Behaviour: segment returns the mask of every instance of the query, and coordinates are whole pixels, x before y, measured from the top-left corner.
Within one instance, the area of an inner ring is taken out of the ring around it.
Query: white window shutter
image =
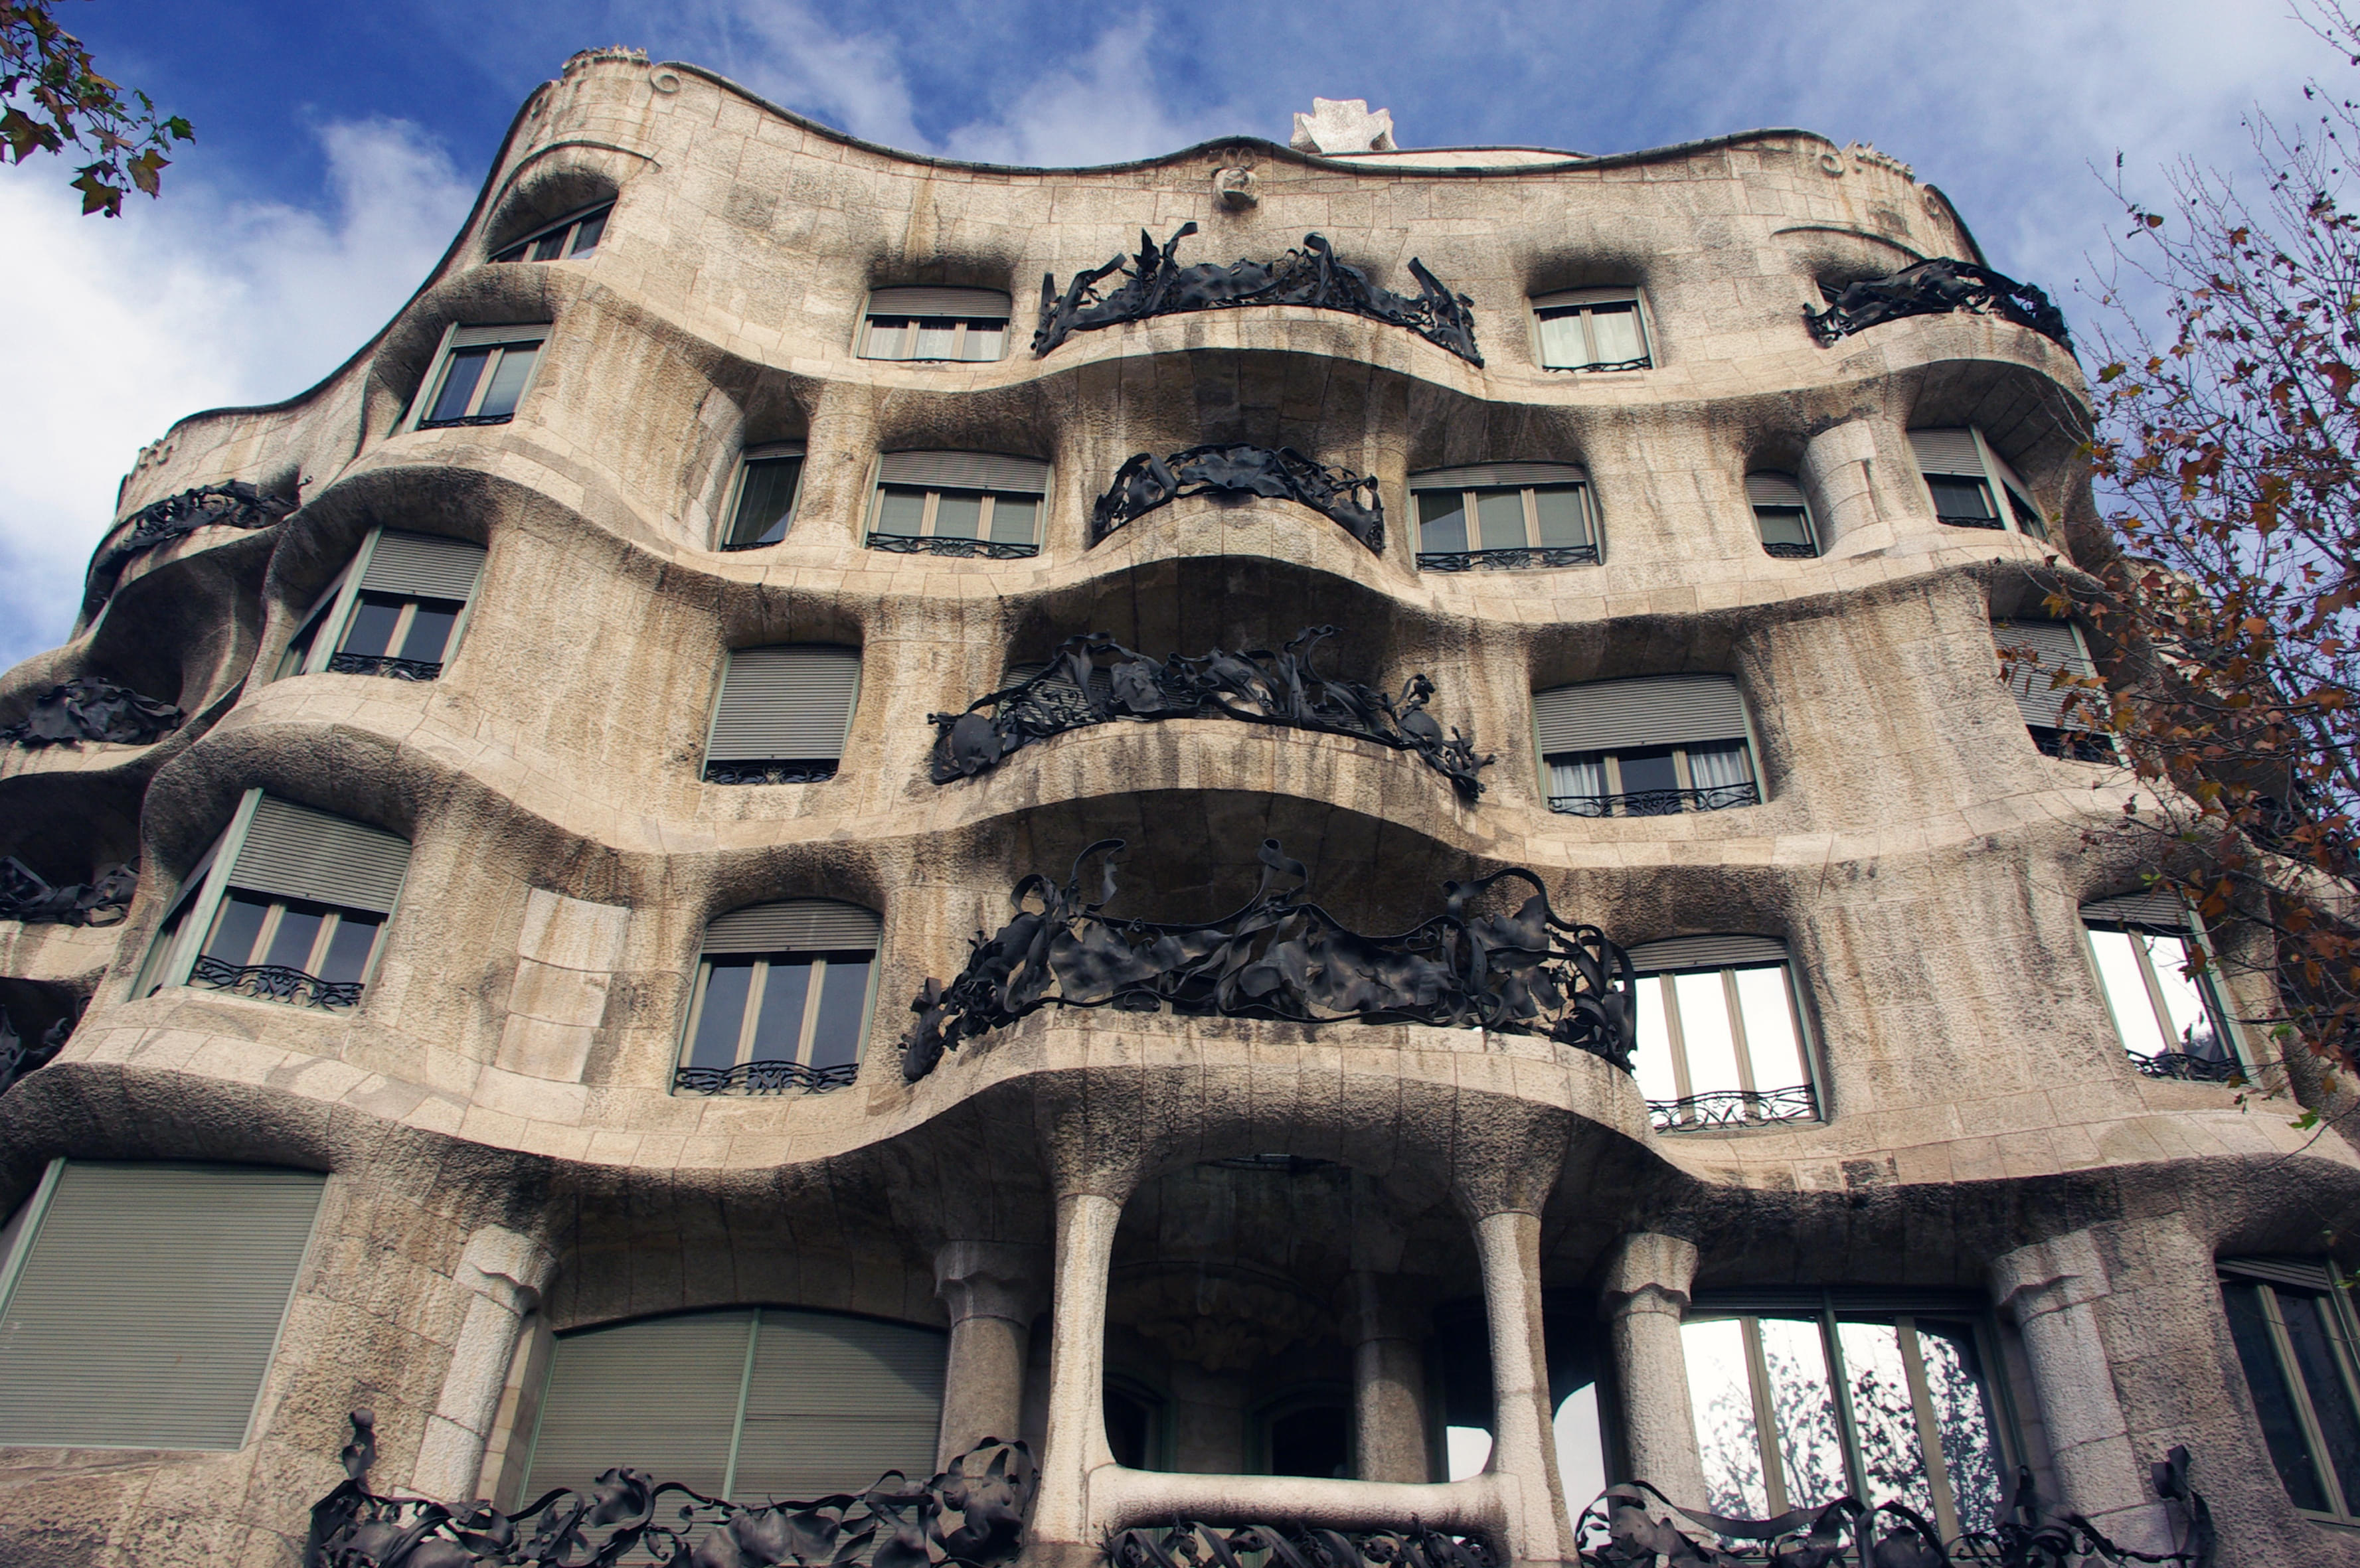
[[[442,537],[388,529],[381,531],[359,585],[361,590],[432,599],[465,601],[471,595],[486,552],[483,547],[471,542]]]
[[[899,287],[872,290],[866,314],[887,317],[950,318],[972,321],[1007,321],[1011,312],[1011,295],[998,290],[942,287]]]
[[[386,914],[392,912],[411,853],[408,840],[378,829],[265,795],[259,802],[228,879],[231,885],[252,892]]]
[[[941,1417],[946,1349],[945,1336],[923,1328],[823,1313],[765,1311],[754,1359],[733,1491],[739,1497],[808,1499],[867,1487],[890,1470],[921,1480],[933,1474]]]
[[[707,928],[702,950],[706,954],[755,953],[782,952],[825,952],[874,951],[879,943],[882,922],[876,913],[855,904],[822,899],[798,899],[755,905],[737,909],[714,919]]]
[[[1736,681],[1726,675],[1690,674],[1657,676],[1592,682],[1540,691],[1535,695],[1535,713],[1541,751],[1546,756],[1747,739],[1745,711]]]
[[[1719,934],[1671,938],[1630,947],[1626,951],[1635,973],[1643,974],[1782,964],[1789,961],[1786,943],[1777,938],[1736,934]]]
[[[1582,485],[1587,483],[1587,470],[1578,465],[1539,462],[1506,462],[1426,471],[1409,476],[1409,489],[1414,493],[1429,491]]]
[[[1995,620],[1992,624],[1997,647],[2032,649],[2040,656],[2038,667],[2020,662],[2009,669],[2009,686],[2027,724],[2042,728],[2086,728],[2089,724],[2078,713],[2070,724],[2062,710],[2073,689],[2052,686],[2052,678],[2061,668],[2080,676],[2094,673],[2069,622],[2051,620]]]
[[[1987,477],[1972,430],[1964,428],[1911,430],[1907,433],[1922,473],[1977,478]]]
[[[705,756],[710,762],[811,762],[840,759],[859,683],[860,652],[856,648],[800,645],[779,645],[732,650]]]
[[[899,452],[881,455],[878,484],[932,489],[978,490],[1007,494],[1040,495],[1045,494],[1049,464],[1038,460],[996,453],[967,452]]]
[[[542,1408],[521,1496],[528,1498],[558,1486],[585,1487],[609,1467],[630,1466],[712,1496],[723,1491],[754,1312],[740,1311],[663,1318],[561,1336],[555,1342]]]

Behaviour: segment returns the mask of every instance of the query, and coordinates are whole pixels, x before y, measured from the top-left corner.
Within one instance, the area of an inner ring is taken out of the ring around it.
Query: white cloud
[[[1181,113],[1155,97],[1149,47],[1156,33],[1153,18],[1143,10],[1126,23],[1108,27],[1081,59],[1079,68],[1039,75],[1007,109],[963,125],[944,138],[944,150],[963,159],[1034,167],[1050,167],[1112,163],[1165,153],[1236,130],[1251,118],[1232,104],[1194,106]]]
[[[0,338],[0,667],[59,642],[69,629],[88,554],[113,515],[117,483],[138,452],[177,419],[206,408],[277,401],[300,392],[340,364],[383,324],[437,260],[475,195],[441,149],[406,121],[333,123],[319,130],[330,173],[325,212],[241,200],[175,171],[158,203],[135,199],[121,221],[81,217],[54,158],[0,170],[0,213],[15,307],[11,330]]]

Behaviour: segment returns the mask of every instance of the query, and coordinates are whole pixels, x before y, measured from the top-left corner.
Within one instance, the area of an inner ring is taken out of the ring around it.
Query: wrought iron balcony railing
[[[710,1094],[768,1095],[792,1093],[821,1093],[852,1084],[858,1077],[858,1063],[849,1062],[816,1068],[790,1061],[754,1061],[726,1068],[684,1066],[675,1070],[674,1091]]]
[[[772,785],[814,783],[835,778],[840,766],[836,759],[803,760],[708,762],[704,769],[703,781],[711,785]]]
[[[1817,559],[1820,552],[1815,544],[1787,540],[1770,541],[1765,540],[1764,547],[1765,553],[1773,558],[1786,560],[1803,560]]]
[[[1642,790],[1617,794],[1549,796],[1548,806],[1554,812],[1597,818],[1612,816],[1634,817],[1677,814],[1684,811],[1706,811],[1761,804],[1758,784],[1750,782],[1701,789],[1674,789]]]
[[[1551,365],[1543,366],[1546,370],[1585,373],[1605,373],[1641,370],[1652,368],[1652,360],[1644,354],[1633,358],[1611,362],[1594,362],[1579,365]]]
[[[1936,520],[1939,523],[1950,527],[1994,530],[2003,530],[2005,526],[2000,517],[1984,515],[1953,515],[1936,513]]]
[[[1647,1102],[1651,1121],[1657,1131],[1675,1131],[1816,1119],[1819,1113],[1812,1085],[1802,1084],[1770,1090],[1727,1090],[1705,1092],[1673,1100]]]
[[[1816,312],[1804,307],[1805,321],[1821,345],[1830,346],[1848,334],[1904,317],[1963,310],[1997,316],[2048,336],[2070,351],[2070,336],[2063,316],[2042,289],[1958,258],[1940,257],[1920,262],[1885,277],[1858,280],[1841,287],[1822,283],[1820,290],[1829,309]]]
[[[438,679],[442,668],[441,660],[421,660],[378,655],[365,655],[340,651],[331,657],[326,669],[332,672],[386,677],[414,682],[430,681]]]
[[[233,965],[216,957],[200,954],[188,979],[190,985],[263,999],[333,1010],[345,1009],[356,1005],[364,990],[364,982],[330,982],[289,966],[272,964]]]
[[[2245,1070],[2235,1060],[2202,1055],[2180,1051],[2165,1051],[2149,1055],[2131,1055],[2136,1071],[2144,1077],[2160,1080],[2224,1083],[2242,1081]]]
[[[1596,564],[1601,557],[1595,544],[1566,546],[1518,547],[1461,551],[1419,552],[1415,559],[1418,571],[1453,572],[1479,570],[1548,569]]]
[[[2058,759],[2103,764],[2119,761],[2111,738],[2102,733],[2081,729],[2027,726],[2038,748],[2045,755]]]
[[[514,416],[512,412],[498,414],[481,414],[443,419],[421,419],[415,427],[421,430],[495,426],[512,422]]]
[[[1008,560],[1032,558],[1039,555],[1038,544],[966,538],[909,535],[871,531],[865,539],[869,548],[896,553],[928,553],[950,557]]]

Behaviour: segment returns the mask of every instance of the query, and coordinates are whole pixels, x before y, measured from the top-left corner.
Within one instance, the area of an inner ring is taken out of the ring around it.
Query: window
[[[707,926],[674,1087],[705,1093],[780,1093],[791,1088],[826,1090],[854,1082],[865,1039],[880,924],[878,915],[856,905],[808,898],[753,906],[719,917]]]
[[[2220,1280],[2231,1332],[2270,1456],[2290,1501],[2307,1514],[2345,1524],[2360,1524],[2360,1390],[2355,1390],[2355,1323],[2348,1292],[2327,1266],[2289,1258],[2223,1259]]]
[[[2037,660],[2021,659],[2011,666],[2003,661],[2002,671],[2037,747],[2046,755],[2061,759],[2089,762],[2111,762],[2116,759],[2110,740],[2092,728],[2087,702],[2077,702],[2070,713],[2065,704],[2075,689],[2051,684],[2059,670],[2087,677],[2096,673],[2076,626],[2066,621],[1994,619],[1992,625],[1996,646],[2038,656]]]
[[[1349,1393],[1342,1390],[1306,1391],[1280,1399],[1256,1412],[1257,1445],[1263,1473],[1273,1475],[1354,1479],[1352,1445],[1353,1416]]]
[[[421,430],[499,424],[509,421],[532,376],[548,329],[546,323],[511,326],[465,326],[452,328],[412,408],[418,411],[415,428]]]
[[[2022,481],[1989,444],[1978,429],[1969,428],[1912,430],[1908,433],[1939,522],[1949,526],[2014,531],[2045,541],[2049,538],[2047,524]],[[2007,507],[2004,516],[1994,498],[2004,497]]]
[[[1588,371],[1620,371],[1650,368],[1652,362],[1644,317],[1637,291],[1627,287],[1573,290],[1535,297],[1531,302],[1536,323],[1540,364],[1546,368]]]
[[[799,443],[764,446],[746,451],[741,459],[727,507],[721,548],[725,550],[740,550],[777,544],[785,537],[793,515],[805,454],[803,446]]]
[[[224,836],[192,871],[158,929],[134,992],[141,996],[177,984],[326,1009],[347,1009],[360,1001],[410,861],[410,844],[395,834],[249,790]]]
[[[876,289],[871,293],[863,321],[859,357],[872,360],[988,362],[1000,360],[1005,353],[1011,299],[1002,291],[971,289],[915,287]]]
[[[2183,902],[2169,892],[2147,892],[2087,903],[2081,910],[2101,985],[2119,1038],[2141,1073],[2150,1077],[2225,1082],[2243,1072],[2228,1016],[2216,993],[2202,929]]]
[[[730,651],[707,742],[704,781],[717,784],[776,784],[816,782],[836,777],[858,695],[860,654],[858,648],[808,645],[775,645]]]
[[[1117,1464],[1134,1470],[1170,1470],[1170,1402],[1165,1397],[1141,1381],[1109,1371],[1104,1374],[1102,1410],[1109,1447]]]
[[[1595,563],[1600,560],[1599,537],[1586,472],[1575,465],[1538,463],[1505,463],[1433,471],[1411,476],[1409,485],[1419,525],[1417,566],[1425,571],[1463,571],[1472,568],[1556,567]]]
[[[322,671],[383,676],[415,681],[437,679],[455,649],[486,551],[478,544],[436,536],[377,528],[364,541],[353,563],[317,600],[281,655],[276,679]]]
[[[708,1496],[800,1501],[868,1490],[889,1470],[917,1476],[933,1475],[943,1395],[946,1340],[938,1331],[829,1313],[767,1308],[688,1314],[565,1334],[556,1338],[520,1496],[588,1485],[609,1467],[628,1466]]]
[[[1813,559],[1821,552],[1805,494],[1790,474],[1764,471],[1747,474],[1744,485],[1765,554],[1780,559]]]
[[[882,455],[867,542],[870,548],[901,552],[1016,559],[1038,554],[1042,504],[1047,489],[1048,465],[1036,460],[988,453],[958,452],[903,452]]]
[[[234,1451],[243,1446],[312,1231],[325,1180],[316,1173],[251,1167],[60,1160],[51,1162],[34,1195],[0,1238],[0,1445]]]
[[[1759,1519],[1852,1496],[1869,1505],[1899,1502],[1934,1522],[1945,1540],[1990,1526],[2003,1506],[2009,1465],[2001,1412],[1992,1388],[1981,1312],[1962,1301],[1947,1308],[1930,1297],[1918,1311],[1904,1297],[1886,1302],[1816,1291],[1745,1294],[1701,1291],[1681,1332],[1694,1421],[1707,1482],[1706,1509],[1721,1515]]]
[[[1657,1130],[1670,1131],[1814,1118],[1819,1114],[1805,1049],[1806,1032],[1784,942],[1775,939],[1743,935],[1712,935],[1672,939],[1633,947],[1628,953],[1637,976],[1638,1043],[1633,1070]]]
[[[1538,748],[1546,768],[1548,805],[1553,811],[1590,817],[1661,815],[1759,804],[1761,796],[1754,767],[1743,702],[1733,679],[1718,675],[1672,675],[1594,682],[1542,691],[1534,697]]]
[[[608,201],[560,220],[526,236],[493,256],[494,263],[539,262],[582,257],[593,252],[599,242],[613,205]]]

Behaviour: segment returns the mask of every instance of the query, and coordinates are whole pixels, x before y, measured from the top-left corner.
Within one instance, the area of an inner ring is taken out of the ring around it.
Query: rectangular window
[[[1569,464],[1510,463],[1432,471],[1413,475],[1409,485],[1418,521],[1417,562],[1422,571],[1461,571],[1476,568],[1557,567],[1595,563],[1600,558],[1598,532],[1585,470]]]
[[[1671,1131],[1815,1118],[1819,1114],[1808,1062],[1802,1017],[1784,943],[1774,938],[1731,935],[1677,938],[1632,948],[1629,955],[1637,975],[1638,1045],[1633,1070],[1657,1130]]]
[[[498,424],[509,421],[533,375],[549,327],[544,323],[520,326],[461,327],[453,330],[414,406],[421,411],[415,427],[421,430]]]
[[[1548,804],[1553,811],[1590,817],[1661,815],[1759,804],[1762,798],[1753,761],[1743,702],[1734,681],[1723,675],[1678,675],[1592,682],[1537,692],[1534,698],[1537,746],[1546,769]]]
[[[578,258],[594,252],[602,235],[613,203],[608,201],[569,216],[533,233],[494,256],[495,263],[537,262]]]
[[[870,1006],[880,921],[874,913],[858,906],[825,900],[795,900],[741,909],[714,920],[707,929],[674,1087],[705,1093],[777,1093],[791,1088],[828,1089],[855,1080]]]
[[[2081,910],[2093,961],[2118,1037],[2143,1075],[2223,1083],[2243,1073],[2235,1032],[2221,1002],[2202,931],[2184,904],[2169,892],[2149,892],[2085,904]]]
[[[2106,709],[2103,692],[2085,692],[2077,696],[2075,688],[2053,683],[2060,670],[2075,677],[2091,677],[2097,673],[2075,626],[2069,621],[1993,619],[1995,646],[2020,655],[2012,662],[2002,660],[2001,670],[2037,747],[2047,755],[2065,760],[2108,763],[2117,760],[2111,742],[2092,721]]]
[[[990,362],[1002,358],[1006,349],[1011,304],[1009,295],[996,290],[946,288],[899,288],[872,290],[864,318],[859,357],[875,360]]]
[[[1545,368],[1589,371],[1644,370],[1653,365],[1644,319],[1637,290],[1626,288],[1577,289],[1533,298],[1531,304],[1536,324],[1540,363]]]
[[[2220,1280],[2232,1335],[2272,1463],[2293,1505],[2311,1516],[2348,1525],[2360,1524],[2360,1388],[2355,1388],[2355,1323],[2348,1291],[2329,1267],[2288,1258],[2223,1259]]]
[[[739,550],[776,544],[784,539],[792,521],[804,461],[804,449],[801,444],[766,446],[749,450],[742,456],[727,507],[721,548],[725,550]]]
[[[354,564],[321,596],[280,659],[278,678],[323,671],[381,676],[416,681],[437,679],[455,649],[486,556],[485,548],[466,540],[378,528],[366,537]]]
[[[0,1445],[234,1451],[243,1447],[311,1235],[325,1179],[316,1173],[251,1167],[58,1160],[15,1224],[15,1247],[0,1262]]]
[[[1805,493],[1791,475],[1766,471],[1748,474],[1743,483],[1765,554],[1781,559],[1812,559],[1820,552]]]
[[[882,455],[866,543],[870,548],[900,552],[1018,559],[1038,554],[1042,507],[1047,486],[1048,466],[1035,460],[989,453],[956,452],[906,452]]]
[[[836,775],[858,695],[861,652],[856,648],[811,645],[775,645],[733,650],[728,657],[708,738],[704,780],[715,784],[776,784],[817,782]]]
[[[1913,429],[1908,435],[1938,521],[1948,526],[2016,532],[2045,541],[2049,538],[2046,522],[2023,482],[1994,450],[1978,428]],[[2004,513],[1998,500],[2003,495],[2007,503]]]
[[[1682,1331],[1694,1422],[1707,1480],[1707,1510],[1755,1519],[1852,1496],[1870,1505],[1900,1503],[1935,1524],[1945,1540],[1990,1528],[2003,1507],[2010,1457],[1990,1376],[1981,1312],[1963,1306],[1914,1310],[1854,1310],[1840,1296],[1822,1292],[1818,1306],[1765,1302],[1756,1310],[1739,1293],[1701,1292]]]

